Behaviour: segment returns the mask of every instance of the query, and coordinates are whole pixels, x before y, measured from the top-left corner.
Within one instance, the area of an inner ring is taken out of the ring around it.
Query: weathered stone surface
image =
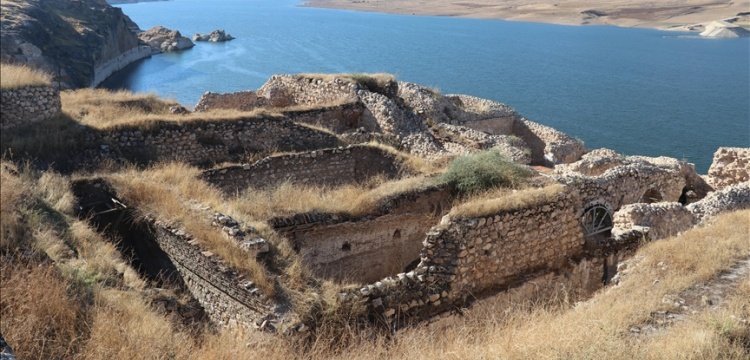
[[[735,148],[721,147],[715,152],[712,164],[710,166],[706,180],[715,190],[720,190],[728,186],[745,182],[750,180],[750,148]]]
[[[190,39],[181,35],[179,31],[171,30],[161,26],[156,26],[148,30],[138,34],[138,39],[163,52],[167,52],[183,50],[191,48],[195,45]]]
[[[614,227],[611,234],[616,238],[622,234],[632,231],[635,227],[648,228],[644,235],[647,240],[655,240],[675,236],[682,232],[691,228],[697,223],[697,220],[692,212],[691,212],[681,204],[676,202],[663,202],[651,204],[641,203],[626,205],[616,212],[613,217]]]
[[[150,56],[152,53],[149,47],[141,46],[135,33],[140,29],[119,9],[99,0],[62,1],[58,0],[26,0],[15,5],[3,3],[3,16],[0,46],[0,57],[2,61],[27,65],[53,75],[54,82],[64,88],[72,88],[96,86],[114,72],[137,60]]]
[[[708,218],[715,216],[723,212],[742,209],[750,208],[750,181],[746,181],[735,185],[728,186],[721,190],[713,192],[700,201],[687,206],[687,209],[694,214],[698,221],[704,221]]]
[[[203,173],[203,178],[212,184],[231,194],[243,191],[249,187],[260,188],[275,186],[282,182],[329,186],[360,183],[364,182],[376,176],[383,176],[389,179],[394,179],[408,172],[394,155],[379,148],[365,145],[354,145],[346,147],[318,150],[307,152],[266,157],[251,165],[233,166],[217,169],[209,170]]]
[[[193,41],[216,42],[223,42],[235,39],[232,35],[228,34],[223,30],[214,30],[207,34],[203,34],[197,33],[193,35]]]

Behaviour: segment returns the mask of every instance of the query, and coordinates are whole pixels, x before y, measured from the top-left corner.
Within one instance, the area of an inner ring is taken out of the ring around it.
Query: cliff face
[[[6,62],[24,63],[51,73],[63,87],[80,87],[95,86],[113,72],[136,60],[150,55],[150,49],[141,45],[135,33],[137,26],[118,8],[111,7],[103,0],[30,0],[22,1],[11,0],[2,2],[0,58]]]

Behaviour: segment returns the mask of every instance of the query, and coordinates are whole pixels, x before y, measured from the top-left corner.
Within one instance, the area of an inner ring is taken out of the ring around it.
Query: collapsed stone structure
[[[363,216],[314,212],[270,219],[266,223],[297,251],[305,266],[320,278],[368,285],[341,288],[340,302],[365,305],[364,317],[375,323],[397,327],[466,305],[477,298],[502,292],[516,296],[563,287],[583,297],[614,277],[619,261],[629,256],[642,242],[674,235],[725,211],[750,207],[750,149],[720,148],[708,176],[698,176],[692,165],[675,159],[617,155],[612,150],[598,149],[585,154],[581,143],[553,129],[528,121],[503,104],[461,95],[445,96],[411,83],[358,81],[351,78],[276,75],[256,93],[205,96],[200,111],[223,108],[276,110],[284,116],[259,115],[220,120],[156,121],[145,128],[135,125],[95,131],[87,128],[81,135],[95,156],[134,159],[144,157],[200,163],[233,160],[240,162],[249,154],[270,154],[281,149],[298,153],[267,157],[254,163],[208,170],[201,176],[230,195],[283,180],[328,186],[365,181],[374,176],[399,177],[407,171],[396,155],[377,147],[366,145],[339,146],[343,140],[385,140],[412,154],[431,159],[489,148],[499,148],[521,163],[554,166],[554,172],[533,183],[554,184],[552,188],[524,190],[514,196],[531,199],[468,216],[452,210],[454,194],[442,185],[427,185],[383,199],[375,209]],[[283,322],[289,307],[266,298],[251,280],[239,274],[177,225],[158,218],[143,218],[135,225],[135,217],[121,215],[131,211],[104,182],[97,181],[74,184],[74,191],[81,199],[81,213],[93,218],[103,231],[136,232],[141,241],[126,241],[147,271],[169,271],[180,280],[217,324],[268,329],[301,329],[303,324]],[[249,257],[261,257],[274,250],[272,245],[226,215],[216,213],[205,218]],[[326,132],[297,123],[294,119],[328,128]],[[539,198],[535,192],[551,190],[553,194]]]
[[[329,129],[344,138],[361,141],[375,139],[384,140],[399,148],[419,156],[431,158],[449,155],[464,154],[480,149],[499,147],[517,162],[545,165],[576,161],[584,152],[583,143],[556,130],[527,120],[508,106],[489,100],[463,95],[442,95],[428,88],[387,78],[358,80],[352,76],[275,75],[256,92],[250,91],[226,94],[205,93],[196,107],[196,111],[209,111],[213,109],[282,109],[292,107],[315,107],[326,112],[327,117],[317,118],[314,124]],[[309,115],[305,110],[283,112],[296,121],[297,117]],[[343,116],[331,116],[336,110]]]

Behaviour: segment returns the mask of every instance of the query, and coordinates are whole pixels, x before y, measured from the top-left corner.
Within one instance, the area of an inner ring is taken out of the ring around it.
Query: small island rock
[[[193,36],[193,41],[221,42],[228,41],[234,39],[233,35],[226,34],[224,30],[215,30],[207,34],[203,34],[197,33]]]
[[[151,29],[138,34],[138,37],[143,41],[162,52],[167,52],[187,49],[193,47],[195,44],[188,38],[181,35],[179,31],[174,30],[170,30],[161,26],[156,26]]]

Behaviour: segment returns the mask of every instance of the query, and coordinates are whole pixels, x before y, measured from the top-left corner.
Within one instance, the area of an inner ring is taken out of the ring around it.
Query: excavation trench
[[[168,255],[161,249],[156,240],[154,226],[145,221],[139,220],[134,209],[128,207],[116,198],[105,182],[100,180],[86,180],[73,182],[73,191],[78,200],[77,210],[79,217],[87,219],[101,233],[107,238],[112,240],[118,250],[143,279],[148,280],[149,287],[143,292],[157,312],[177,315],[183,325],[190,327],[195,326],[203,326],[207,320],[205,311],[195,297],[189,292],[182,276]]]

